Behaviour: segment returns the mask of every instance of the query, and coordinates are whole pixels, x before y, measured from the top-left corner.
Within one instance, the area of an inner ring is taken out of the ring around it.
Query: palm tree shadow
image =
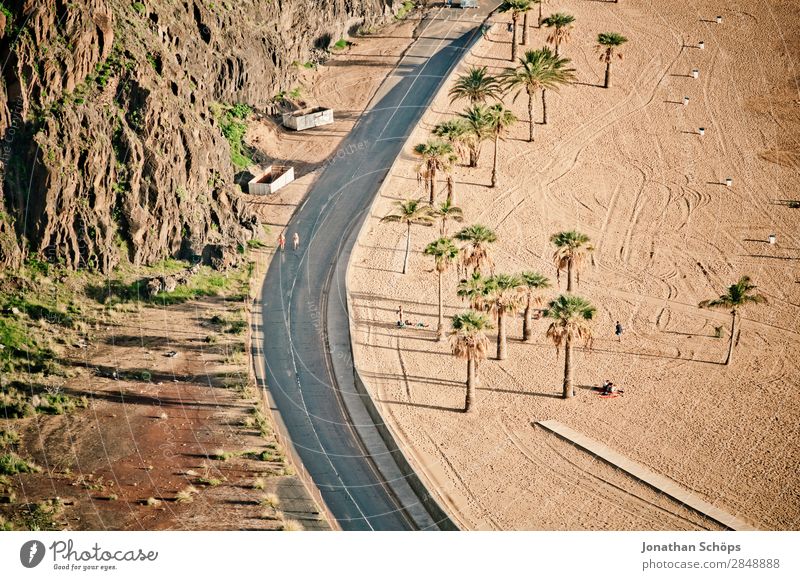
[[[587,82],[575,81],[570,84],[577,85],[579,85],[598,88],[603,88],[605,87],[601,84],[596,84]]]
[[[665,355],[616,350],[601,349],[593,347],[594,348],[588,349],[580,348],[579,350],[585,351],[606,353],[611,354],[619,354],[650,358],[655,358],[669,360],[680,360],[688,362],[693,362],[720,365],[725,365],[721,362],[675,356]]]
[[[561,398],[561,395],[548,393],[530,392],[505,389],[482,387],[477,387],[477,390],[483,391],[487,391],[511,394],[518,395],[522,395],[538,397],[550,398],[554,398],[558,399]]]
[[[427,409],[441,411],[463,413],[463,408],[457,408],[447,407],[417,403],[397,401],[383,400],[379,400],[378,402],[383,404],[392,405],[398,405],[422,408]]]

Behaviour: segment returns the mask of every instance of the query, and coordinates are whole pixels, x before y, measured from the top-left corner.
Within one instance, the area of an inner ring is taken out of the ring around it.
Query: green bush
[[[5,448],[14,445],[18,444],[20,440],[19,434],[15,430],[11,429],[0,428],[0,448]]]
[[[22,473],[32,473],[40,471],[40,468],[24,460],[15,453],[12,452],[0,455],[0,475],[14,475]]]

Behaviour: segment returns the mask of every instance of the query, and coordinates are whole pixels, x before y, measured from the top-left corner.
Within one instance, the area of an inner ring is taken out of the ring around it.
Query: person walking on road
[[[615,333],[616,337],[617,337],[619,342],[621,342],[621,337],[623,332],[623,328],[620,322],[616,320]]]
[[[283,232],[282,231],[279,235],[278,239],[278,243],[281,251],[284,251],[285,247],[286,240]]]
[[[299,248],[300,242],[299,234],[296,231],[293,235],[293,248],[295,251]]]

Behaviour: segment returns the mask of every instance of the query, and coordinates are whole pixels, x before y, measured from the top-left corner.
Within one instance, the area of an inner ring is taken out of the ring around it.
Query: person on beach
[[[621,342],[621,337],[623,332],[623,328],[620,322],[616,320],[615,333],[616,337],[617,337],[619,342]]]
[[[293,247],[295,251],[299,248],[300,240],[299,235],[296,231],[293,235]]]
[[[402,305],[398,305],[397,311],[398,319],[398,326],[402,326],[404,322],[403,317],[403,309]]]
[[[606,395],[610,395],[613,394],[616,390],[616,388],[612,382],[608,380],[605,380],[603,384],[602,390],[602,394]]]
[[[280,248],[281,251],[284,251],[285,247],[286,240],[285,236],[283,232],[282,231],[279,235],[278,240],[278,244]]]

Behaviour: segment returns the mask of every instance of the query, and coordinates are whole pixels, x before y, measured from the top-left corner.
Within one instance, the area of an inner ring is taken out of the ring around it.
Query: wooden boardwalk
[[[567,427],[556,420],[538,421],[538,425],[617,468],[626,472],[638,480],[671,497],[681,503],[715,521],[731,530],[742,531],[751,531],[757,528],[701,499],[695,494],[689,490],[680,486],[673,481],[652,471],[646,467],[623,456],[601,443]]]

